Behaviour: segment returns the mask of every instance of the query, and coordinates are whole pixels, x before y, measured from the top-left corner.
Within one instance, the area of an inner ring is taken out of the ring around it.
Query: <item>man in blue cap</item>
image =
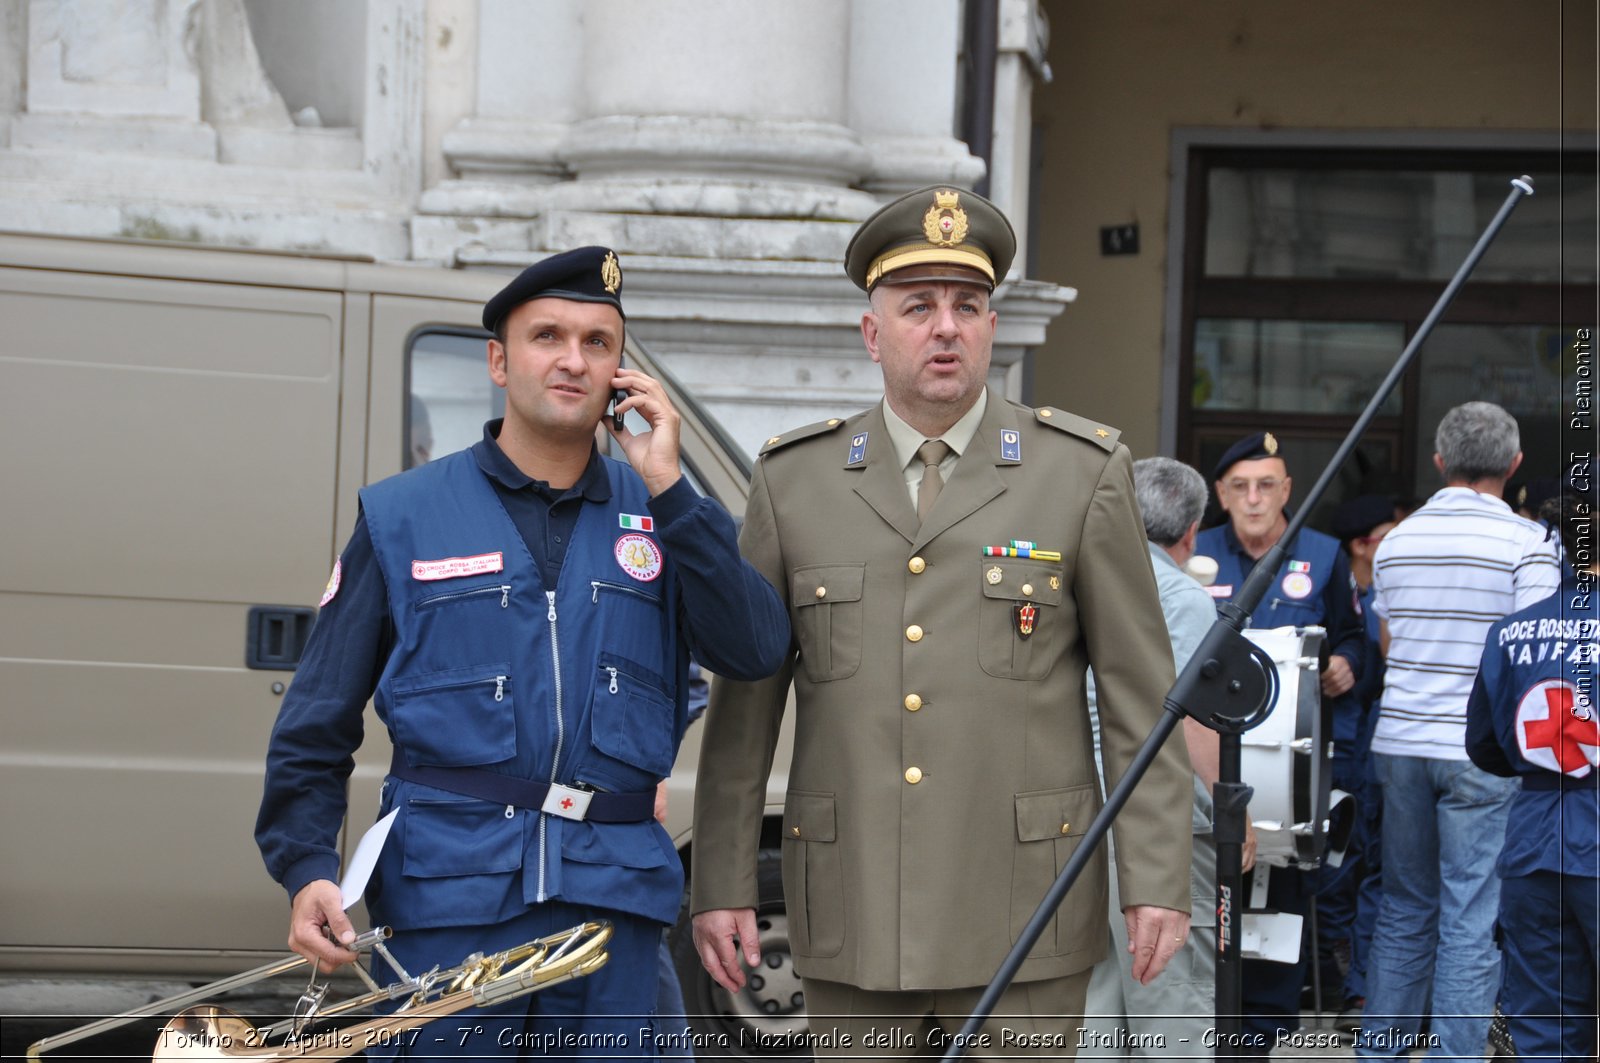
[[[488,376],[505,394],[505,418],[489,421],[479,443],[363,489],[357,526],[324,592],[320,617],[273,731],[256,837],[269,870],[292,897],[290,946],[327,970],[356,958],[340,945],[354,937],[336,880],[347,782],[369,698],[395,747],[378,814],[397,813],[365,896],[372,918],[398,932],[389,949],[411,973],[456,965],[471,953],[499,951],[595,919],[613,923],[609,963],[599,971],[418,1039],[428,1055],[647,1055],[661,925],[675,920],[683,891],[682,867],[669,837],[653,817],[656,785],[670,770],[686,722],[689,652],[718,673],[753,680],[774,672],[789,643],[788,617],[770,584],[738,556],[733,519],[680,476],[678,415],[658,381],[620,364],[624,338],[620,268],[613,251],[588,246],[529,267],[484,306]],[[645,434],[607,425],[628,462],[601,456],[594,435],[615,390],[625,395],[614,407],[649,421]]]
[[[1250,616],[1249,627],[1259,629],[1316,625],[1326,629],[1326,662],[1320,671],[1323,698],[1339,699],[1333,706],[1335,747],[1358,742],[1359,704],[1348,696],[1362,677],[1366,660],[1364,632],[1348,562],[1334,537],[1303,528],[1285,548],[1285,557],[1269,591]],[[1277,440],[1271,432],[1257,432],[1234,443],[1215,467],[1214,486],[1229,523],[1199,533],[1195,551],[1217,561],[1218,575],[1207,589],[1218,602],[1231,600],[1242,588],[1258,560],[1279,542],[1287,528],[1292,482]],[[1241,1055],[1267,1055],[1280,1033],[1296,1029],[1306,971],[1304,946],[1309,934],[1303,936],[1302,960],[1293,965],[1246,958],[1243,967]],[[1263,868],[1259,863],[1254,874],[1268,873],[1267,909],[1304,915],[1318,878],[1294,868]]]

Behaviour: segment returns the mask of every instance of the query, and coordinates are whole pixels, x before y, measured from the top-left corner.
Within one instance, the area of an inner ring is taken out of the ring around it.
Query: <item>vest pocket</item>
[[[591,602],[598,610],[597,629],[603,633],[601,645],[606,649],[640,665],[654,676],[674,667],[667,649],[670,628],[666,607],[660,595],[659,585],[629,581],[621,583],[604,580],[591,580]]]
[[[413,877],[428,878],[497,874],[515,871],[522,866],[524,812],[517,810],[507,817],[506,807],[474,799],[451,800],[413,797],[406,806],[403,874]]]
[[[651,669],[615,654],[601,653],[598,659],[598,671],[592,701],[591,727],[593,744],[601,753],[650,775],[652,780],[663,778],[671,771],[676,743],[674,739],[676,714],[674,702],[667,692],[665,681]]]
[[[1060,563],[1015,559],[983,558],[978,569],[980,590],[978,651],[981,668],[995,678],[1039,680],[1048,676],[1061,652],[1065,636],[1065,623],[1059,614],[1064,576]]]
[[[865,564],[819,565],[799,568],[793,573],[791,601],[797,617],[796,632],[800,648],[800,658],[808,678],[814,682],[835,681],[851,677],[858,669],[862,655],[863,623],[862,600],[865,572]]]
[[[412,764],[455,767],[498,763],[516,755],[516,725],[509,663],[501,662],[395,678],[391,681],[392,723],[395,737]]]
[[[782,832],[782,869],[791,944],[798,955],[822,958],[835,956],[842,950],[845,936],[842,863],[837,838],[835,795],[792,791],[787,794]]]

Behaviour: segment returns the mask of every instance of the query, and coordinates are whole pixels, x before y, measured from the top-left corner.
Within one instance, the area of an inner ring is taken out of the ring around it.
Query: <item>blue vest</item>
[[[1341,547],[1336,539],[1311,529],[1302,529],[1286,550],[1285,559],[1268,590],[1250,617],[1249,627],[1263,629],[1287,626],[1327,626],[1329,618],[1324,616],[1324,594],[1334,574]],[[1201,531],[1196,539],[1196,552],[1213,558],[1218,563],[1218,574],[1207,590],[1217,602],[1230,600],[1242,589],[1251,560],[1239,547],[1228,524]]]
[[[386,588],[396,641],[375,690],[374,705],[392,740],[414,767],[477,768],[522,778],[618,792],[647,792],[670,771],[683,730],[686,651],[679,643],[677,581],[672,563],[652,533],[621,528],[621,514],[647,514],[648,491],[627,465],[605,460],[613,495],[607,504],[584,502],[556,587],[544,587],[541,570],[470,451],[459,452],[362,490],[360,500]],[[401,810],[366,897],[373,917],[397,928],[494,924],[552,897],[673,922],[681,901],[684,872],[670,839],[658,822],[582,823],[392,778],[386,781],[381,814]]]
[[[1305,527],[1285,549],[1285,558],[1268,590],[1250,616],[1249,628],[1268,629],[1286,626],[1323,626],[1326,632],[1323,650],[1333,651],[1340,636],[1340,618],[1328,614],[1330,584],[1343,575],[1346,586],[1334,589],[1340,605],[1349,600],[1348,611],[1356,610],[1354,589],[1348,585],[1348,567],[1339,563],[1343,557],[1338,539]],[[1331,715],[1331,736],[1335,745],[1335,786],[1356,793],[1365,774],[1365,703],[1359,695],[1362,688],[1359,674],[1356,687],[1350,693],[1324,701]],[[1242,590],[1252,561],[1243,550],[1228,524],[1201,531],[1196,542],[1196,552],[1216,559],[1219,574],[1207,589],[1217,602],[1230,600]]]

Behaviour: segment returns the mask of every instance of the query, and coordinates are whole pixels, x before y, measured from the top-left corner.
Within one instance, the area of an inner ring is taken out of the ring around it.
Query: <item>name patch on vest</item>
[[[614,552],[618,564],[626,574],[638,581],[647,582],[655,580],[661,573],[663,562],[661,550],[655,542],[646,536],[637,534],[622,535],[616,542]]]
[[[1232,584],[1209,585],[1204,588],[1208,594],[1214,598],[1231,598],[1234,589]]]
[[[503,552],[497,552],[435,560],[413,560],[411,570],[414,579],[421,581],[432,581],[472,576],[503,571]]]

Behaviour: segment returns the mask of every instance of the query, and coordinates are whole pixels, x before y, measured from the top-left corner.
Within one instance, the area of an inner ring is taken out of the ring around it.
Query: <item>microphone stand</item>
[[[1236,597],[1218,607],[1219,616],[1164,699],[1163,714],[1013,946],[943,1058],[955,1063],[972,1043],[1150,764],[1183,717],[1190,716],[1219,733],[1219,778],[1213,789],[1214,829],[1217,846],[1217,937],[1215,1018],[1218,1047],[1238,1045],[1241,1019],[1241,963],[1236,942],[1237,899],[1242,888],[1242,849],[1245,833],[1245,811],[1253,789],[1241,781],[1241,735],[1267,719],[1277,694],[1276,669],[1271,657],[1242,635],[1251,613],[1265,594],[1285,556],[1284,544],[1292,541],[1381,406],[1406,372],[1424,341],[1522,198],[1534,194],[1530,177],[1513,178],[1509,194],[1373,396],[1278,540],[1256,564]]]

